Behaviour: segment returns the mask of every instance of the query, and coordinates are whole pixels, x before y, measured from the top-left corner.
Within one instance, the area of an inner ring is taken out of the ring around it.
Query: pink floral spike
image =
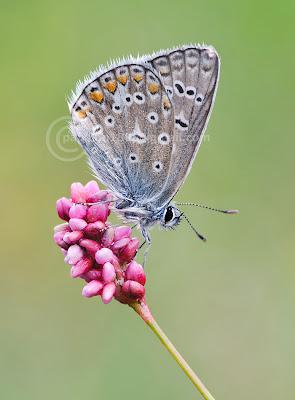
[[[132,232],[130,227],[126,226],[113,227],[108,220],[113,195],[107,190],[101,190],[95,181],[91,181],[84,186],[80,183],[72,183],[71,188],[71,199],[63,197],[57,201],[56,206],[57,212],[60,218],[67,222],[54,228],[54,241],[60,248],[65,258],[65,262],[71,266],[71,276],[86,281],[81,294],[87,298],[100,296],[103,303],[108,304],[114,299],[123,304],[127,304],[134,309],[158,337],[194,384],[203,395],[205,400],[215,400],[200,380],[177,351],[155,321],[146,303],[145,296],[145,289],[146,277],[143,267],[134,260],[139,246],[139,240],[131,236]],[[105,200],[109,202],[101,204],[89,204]]]
[[[140,240],[131,237],[131,227],[125,226],[113,227],[108,220],[111,204],[109,200],[113,199],[113,195],[108,190],[101,190],[95,181],[91,181],[84,186],[80,183],[72,183],[71,188],[71,199],[63,198],[57,201],[57,211],[59,216],[69,222],[57,226],[54,235],[54,239],[65,255],[65,262],[71,265],[71,277],[80,278],[87,282],[82,293],[85,297],[101,296],[103,301],[106,305],[115,297],[118,301],[126,303],[134,302],[134,299],[143,299],[144,295],[145,274],[143,268],[137,263],[133,259],[137,252]],[[107,203],[97,204],[92,203],[107,200]]]

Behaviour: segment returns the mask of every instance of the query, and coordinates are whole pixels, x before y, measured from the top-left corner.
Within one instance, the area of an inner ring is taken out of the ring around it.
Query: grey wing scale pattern
[[[219,70],[219,59],[215,50],[211,47],[193,46],[155,54],[150,61],[151,65],[157,70],[172,103],[175,117],[174,126],[174,136],[173,150],[168,177],[165,186],[155,201],[160,208],[171,200],[178,190],[189,172],[198,149],[201,143],[214,101],[216,91],[218,82]]]
[[[72,115],[71,132],[84,149],[89,157],[91,165],[98,178],[120,197],[144,203],[149,199],[159,194],[165,183],[170,163],[173,140],[174,112],[171,102],[157,72],[151,66],[141,62],[131,62],[108,69],[102,73],[98,73],[90,79],[83,85],[78,97],[74,99],[70,105]]]

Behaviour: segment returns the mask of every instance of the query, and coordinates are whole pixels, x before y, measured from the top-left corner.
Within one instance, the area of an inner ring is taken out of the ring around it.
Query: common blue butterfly
[[[101,68],[91,73],[83,82],[79,83],[69,102],[69,106],[72,118],[70,128],[73,135],[87,153],[90,164],[95,174],[115,195],[114,210],[128,221],[133,221],[140,226],[144,239],[150,244],[149,228],[158,222],[164,227],[173,227],[179,223],[182,212],[171,202],[188,174],[202,140],[214,101],[218,83],[220,64],[218,54],[212,46],[189,45],[136,58],[131,57]]]

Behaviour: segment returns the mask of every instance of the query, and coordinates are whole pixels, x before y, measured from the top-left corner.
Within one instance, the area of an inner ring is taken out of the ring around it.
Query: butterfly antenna
[[[207,240],[203,235],[201,235],[191,223],[187,217],[183,212],[181,215],[182,216],[183,216],[188,223],[191,228],[198,237],[200,239],[204,242],[208,241]]]
[[[183,202],[185,203],[176,203],[176,205],[185,206],[193,206],[202,208],[207,209],[211,211],[220,212],[220,213],[229,214],[238,214],[239,212],[239,210],[232,209],[226,210],[219,209],[215,208],[200,204],[188,202]]]

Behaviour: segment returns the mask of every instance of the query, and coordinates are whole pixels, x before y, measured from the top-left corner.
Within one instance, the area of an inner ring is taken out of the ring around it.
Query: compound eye
[[[169,208],[168,206],[165,212],[164,220],[165,224],[169,223],[172,219],[173,221],[174,215],[173,209],[170,205]]]

